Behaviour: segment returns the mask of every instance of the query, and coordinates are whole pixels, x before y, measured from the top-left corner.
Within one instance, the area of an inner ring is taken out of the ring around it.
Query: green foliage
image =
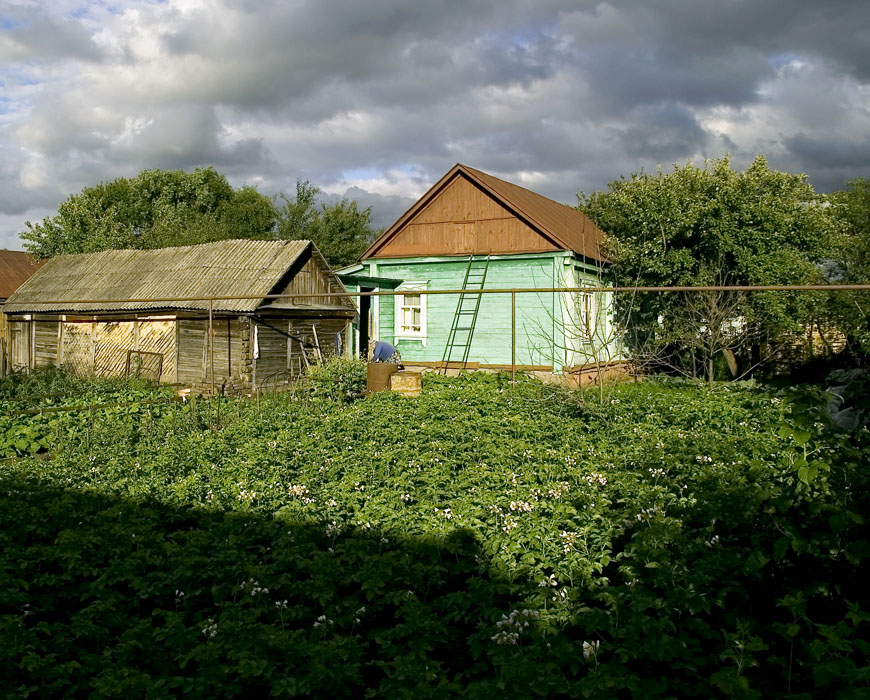
[[[849,251],[849,256],[843,261],[861,268],[861,273],[855,273],[854,278],[865,277],[870,273],[870,217],[870,178],[858,178],[847,183],[846,189],[832,193],[828,197],[835,215],[845,224],[848,236],[852,238],[854,249]],[[847,269],[845,273],[851,277],[851,271]]]
[[[278,195],[283,204],[279,208],[278,234],[279,238],[290,240],[310,239],[309,233],[313,231],[317,225],[318,212],[315,199],[321,190],[307,181],[298,180],[296,184],[296,193],[295,198],[291,200],[284,194]]]
[[[691,285],[799,284],[822,281],[820,263],[831,255],[833,241],[838,228],[828,208],[804,176],[771,170],[761,155],[744,172],[733,171],[729,158],[708,160],[702,169],[690,164],[674,167],[673,173],[639,174],[610,183],[608,191],[581,197],[580,206],[608,235],[619,283],[664,286]],[[707,297],[672,294],[644,294],[619,300],[623,315],[630,313],[635,347],[643,343],[684,353],[673,360],[694,375],[704,375],[715,355],[727,349],[747,352],[750,345],[783,337],[786,332],[799,330],[815,316],[817,300],[810,295],[784,292],[765,292],[742,296],[731,293],[713,293]],[[710,338],[738,318],[743,321],[739,332],[720,332],[718,340]],[[705,362],[694,362],[699,338]]]
[[[342,267],[356,262],[376,235],[370,224],[371,207],[360,211],[356,202],[344,199],[335,204],[321,203],[319,210],[316,205],[317,188],[306,181],[297,181],[296,197],[292,200],[282,194],[280,198],[283,203],[278,209],[277,237],[283,239],[311,239],[333,267]]]
[[[860,284],[870,283],[870,178],[860,178],[847,183],[847,188],[829,195],[832,213],[842,223],[844,234],[831,254],[834,265],[833,274],[837,282]],[[870,354],[870,293],[839,292],[832,295],[829,307],[829,314],[848,338],[850,351],[865,357]]]
[[[0,414],[0,459],[45,453],[60,440],[83,434],[89,439],[92,424],[96,416],[100,419],[123,416],[131,420],[141,420],[152,403],[167,404],[171,397],[165,388],[154,387],[139,379],[102,379],[98,381],[49,368],[28,372],[14,373],[0,380],[0,404],[4,408]]]
[[[306,383],[310,388],[311,395],[316,398],[321,398],[340,403],[347,403],[362,397],[365,393],[367,376],[367,369],[365,361],[357,357],[332,356],[325,359],[323,363],[311,366],[307,372]]]
[[[26,400],[30,397],[47,395],[51,394],[64,395],[88,391],[93,385],[93,378],[75,375],[53,368],[45,368],[24,372],[15,372],[0,379],[0,400]]]
[[[298,181],[294,200],[279,194],[280,206],[248,185],[234,190],[224,175],[210,167],[198,168],[191,173],[182,171],[146,170],[134,178],[122,178],[85,189],[59,205],[57,215],[36,224],[27,221],[27,231],[20,234],[29,252],[39,259],[61,254],[87,253],[109,249],[142,249],[188,245],[227,239],[311,239],[332,265],[342,266],[356,261],[374,237],[370,222],[371,208],[359,210],[357,202],[344,199],[335,204],[315,203],[319,190],[306,181]]]
[[[0,661],[5,687],[18,696],[189,696],[508,697],[867,697],[870,631],[867,455],[870,433],[839,431],[826,415],[828,396],[812,388],[777,394],[746,383],[708,391],[688,381],[618,385],[608,401],[583,401],[571,392],[507,376],[426,377],[421,397],[412,399],[385,392],[343,405],[281,395],[254,401],[217,399],[148,405],[136,418],[111,413],[50,441],[51,461],[21,460],[0,466]]]
[[[137,249],[184,245],[234,238],[273,238],[277,212],[272,201],[251,187],[232,188],[225,176],[208,166],[189,173],[183,171],[145,170],[134,178],[121,178],[84,189],[59,205],[57,215],[36,224],[27,222],[27,231],[20,234],[29,252],[40,259],[60,254],[85,253],[118,248]]]

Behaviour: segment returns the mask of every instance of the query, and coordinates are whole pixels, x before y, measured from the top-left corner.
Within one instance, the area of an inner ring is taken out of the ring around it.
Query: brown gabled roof
[[[13,294],[43,263],[35,261],[28,253],[21,251],[0,250],[0,300],[4,300]]]
[[[110,250],[94,253],[58,256],[51,259],[10,297],[3,309],[6,313],[52,312],[137,311],[161,309],[179,309],[202,310],[210,308],[206,298],[225,297],[213,303],[213,310],[244,313],[256,310],[286,277],[296,262],[309,251],[321,267],[330,270],[312,242],[306,240],[268,241],[246,239],[221,241],[189,246],[142,250]],[[331,271],[337,291],[345,289]],[[343,299],[340,303],[354,309],[352,302]]]
[[[464,177],[493,198],[558,248],[573,251],[583,256],[602,261],[608,261],[602,250],[604,234],[591,219],[577,209],[557,202],[532,191],[462,164],[457,164],[431,188],[366,250],[361,259],[372,257],[451,182],[457,177]]]

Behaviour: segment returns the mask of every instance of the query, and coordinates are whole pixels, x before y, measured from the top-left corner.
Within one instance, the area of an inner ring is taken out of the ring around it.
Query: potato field
[[[347,363],[293,393],[252,399],[178,399],[166,390],[128,382],[83,381],[59,376],[7,378],[0,387],[0,697],[67,698],[259,697],[508,698],[865,698],[870,697],[870,546],[867,532],[870,436],[866,428],[845,433],[828,421],[824,393],[808,386],[779,390],[748,384],[707,387],[687,382],[651,380],[582,393],[503,375],[427,376],[419,399],[384,393],[356,399],[359,368]]]

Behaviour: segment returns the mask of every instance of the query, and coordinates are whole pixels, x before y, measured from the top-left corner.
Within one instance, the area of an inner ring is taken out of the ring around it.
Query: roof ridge
[[[281,244],[285,245],[289,243],[311,243],[311,239],[281,239],[231,238],[184,245],[166,246],[151,248],[109,248],[101,250],[76,253],[63,253],[42,259],[46,261],[74,256],[109,254],[126,253],[144,253],[173,250],[190,249],[207,246],[218,246],[233,243],[262,243]]]
[[[497,180],[502,183],[511,187],[521,189],[530,194],[538,198],[546,200],[551,203],[566,207],[570,209],[575,209],[571,205],[565,204],[556,200],[541,194],[522,185],[517,184],[473,167],[461,164],[457,164],[465,170],[480,174],[492,179]]]

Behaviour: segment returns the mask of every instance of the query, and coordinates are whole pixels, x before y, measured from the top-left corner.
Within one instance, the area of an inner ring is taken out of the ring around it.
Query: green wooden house
[[[611,318],[612,294],[546,291],[490,294],[423,294],[427,291],[462,289],[582,288],[600,286],[606,258],[601,249],[603,235],[596,225],[578,210],[472,168],[457,164],[368,248],[358,264],[337,271],[340,278],[350,290],[396,292],[380,296],[361,299],[361,336],[389,342],[398,348],[405,363],[414,365],[507,368],[554,372],[618,358],[619,352]]]

